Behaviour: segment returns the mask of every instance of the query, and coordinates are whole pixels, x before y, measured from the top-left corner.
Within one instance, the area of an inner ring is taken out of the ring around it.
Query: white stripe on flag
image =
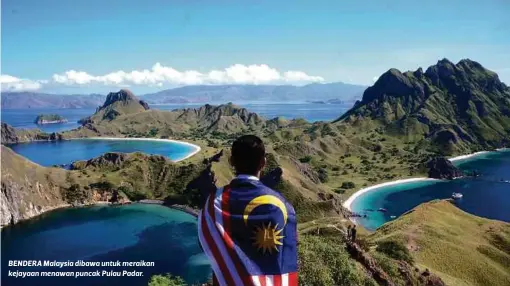
[[[281,283],[282,281],[282,286],[289,286],[289,275],[290,274],[286,273],[281,275],[282,276]]]
[[[273,286],[273,275],[266,275],[266,286]]]
[[[198,219],[199,239],[201,244],[204,251],[208,257],[217,279],[221,286],[222,285],[226,285],[226,283],[221,270],[215,259],[212,259],[214,256],[206,241],[205,237],[203,236],[203,232],[201,223],[201,219],[202,215],[204,215],[203,211],[200,211],[199,214]],[[205,206],[207,206],[209,201],[207,198]]]
[[[208,210],[205,212],[205,216],[207,224],[214,241],[217,246],[224,261],[234,281],[235,285],[243,285],[242,281],[228,252],[224,243],[222,235],[218,230],[221,226],[222,231],[223,231],[221,206],[221,202],[219,205],[219,210],[217,203],[216,205],[217,200],[215,198],[214,204],[214,208],[216,223],[213,222]],[[222,198],[223,188],[218,189],[216,194],[216,198]],[[207,204],[207,210],[209,207]]]
[[[259,276],[252,276],[252,280],[253,280],[255,286],[261,286],[260,279],[259,281]]]

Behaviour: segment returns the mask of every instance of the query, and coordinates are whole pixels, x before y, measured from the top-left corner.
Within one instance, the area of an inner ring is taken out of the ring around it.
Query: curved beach
[[[404,179],[388,182],[383,183],[375,185],[365,188],[359,190],[350,196],[342,205],[350,211],[351,211],[351,205],[355,199],[364,194],[370,191],[374,191],[379,188],[387,186],[389,186],[406,183],[421,181],[435,181],[439,179],[436,179],[421,177],[419,178],[414,178]]]
[[[164,142],[171,143],[180,144],[192,147],[193,148],[193,152],[192,152],[186,156],[177,160],[171,160],[174,162],[178,162],[189,158],[201,151],[201,147],[197,145],[188,142],[169,139],[151,138],[137,138],[115,137],[89,137],[87,138],[73,138],[70,140],[115,140],[138,141],[147,141]]]

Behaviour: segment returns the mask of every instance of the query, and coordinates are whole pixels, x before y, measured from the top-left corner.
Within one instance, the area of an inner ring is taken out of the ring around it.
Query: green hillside
[[[500,81],[496,73],[488,70],[476,62],[466,59],[454,64],[447,60],[443,59],[423,72],[421,68],[415,71],[402,73],[395,69],[391,69],[380,77],[375,84],[366,90],[361,101],[336,121],[356,125],[366,125],[368,120],[374,122],[370,124],[382,126],[384,132],[413,142],[434,152],[450,154],[500,147],[509,141],[510,125],[510,89]]]
[[[464,212],[447,201],[433,201],[419,206],[395,220],[386,224],[368,237],[370,241],[377,243],[388,240],[396,240],[405,244],[418,264],[429,269],[440,276],[449,285],[510,285],[510,224],[478,217]]]

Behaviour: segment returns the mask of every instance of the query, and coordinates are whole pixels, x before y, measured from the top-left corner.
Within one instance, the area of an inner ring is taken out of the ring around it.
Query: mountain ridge
[[[339,99],[349,102],[353,102],[360,97],[366,86],[347,84],[341,82],[325,83],[319,83],[302,86],[288,85],[252,85],[248,84],[226,85],[191,85],[163,90],[153,93],[143,94],[138,97],[150,104],[193,103],[215,103],[235,101],[257,102],[264,101],[274,101],[277,97],[280,102],[295,101],[307,102],[314,95],[319,100]],[[96,94],[84,95],[77,94],[71,95],[30,92],[2,92],[2,109],[43,108],[95,108],[102,105],[107,95]]]
[[[420,68],[414,72],[410,71],[403,73],[396,69],[390,69],[385,73],[370,87],[364,92],[362,100],[357,102],[354,107],[334,122],[344,122],[352,124],[363,124],[371,121],[377,125],[385,126],[386,130],[398,136],[410,137],[414,140],[424,139],[437,145],[450,152],[454,149],[458,148],[466,150],[471,146],[478,146],[485,149],[496,148],[508,141],[510,134],[510,88],[500,81],[497,74],[484,68],[481,64],[467,59],[462,60],[455,64],[446,59],[442,59],[435,65],[429,67],[425,72]]]

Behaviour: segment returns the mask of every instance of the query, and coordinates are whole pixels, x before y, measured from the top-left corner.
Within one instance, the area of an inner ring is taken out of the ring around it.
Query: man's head
[[[264,145],[262,141],[259,137],[252,135],[245,135],[240,137],[234,142],[232,146],[232,150],[230,160],[231,165],[234,167],[237,174],[245,174],[250,175],[259,176],[260,172],[264,167],[266,162],[265,155],[265,149]]]

